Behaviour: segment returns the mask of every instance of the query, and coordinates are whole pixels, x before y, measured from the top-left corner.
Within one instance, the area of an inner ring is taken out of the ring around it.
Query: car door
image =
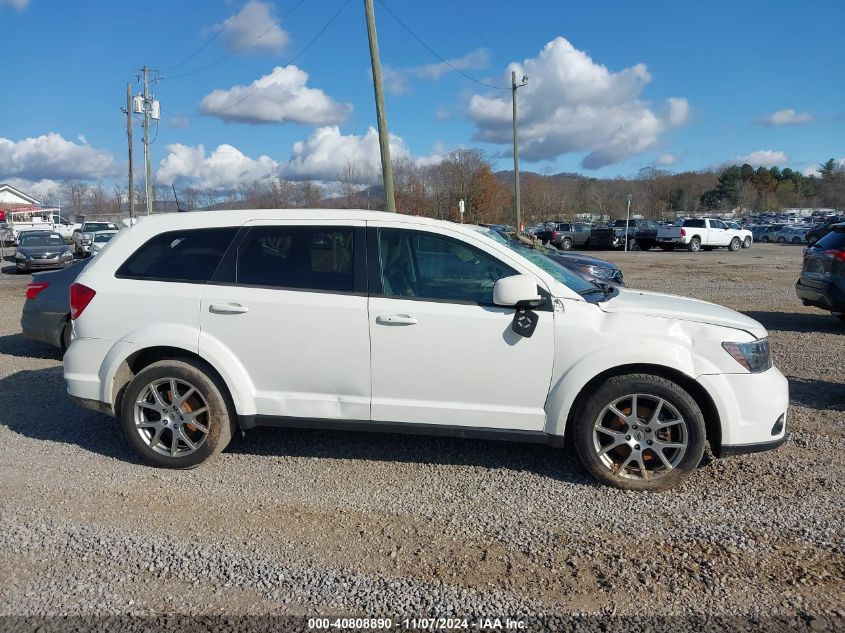
[[[368,227],[369,314],[372,375],[372,420],[413,424],[542,431],[545,421],[544,406],[549,389],[554,353],[554,315],[549,304],[538,312],[539,320],[533,336],[523,339],[510,329],[516,309],[492,305],[492,288],[497,279],[524,272],[516,260],[506,261],[461,234],[429,226],[400,228],[369,222]]]
[[[251,382],[258,415],[290,418],[368,420],[370,401],[370,352],[367,308],[363,222],[347,221],[289,220],[246,224],[237,243],[232,245],[202,299],[200,349],[212,355],[226,354],[240,364]]]

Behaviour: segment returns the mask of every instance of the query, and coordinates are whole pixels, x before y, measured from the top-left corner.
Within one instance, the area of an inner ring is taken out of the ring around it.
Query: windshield
[[[113,237],[114,233],[101,233],[94,236],[94,242],[99,243],[104,243],[109,241]]]
[[[112,230],[117,229],[113,224],[105,222],[99,222],[97,223],[86,223],[83,230],[86,232],[95,232],[99,231]]]
[[[551,275],[558,281],[581,295],[595,294],[600,298],[605,294],[599,287],[579,276],[549,257],[557,251],[541,246],[531,246],[507,237],[500,233],[480,226],[477,230],[484,235],[506,246],[543,270]]]
[[[43,234],[41,235],[29,235],[21,237],[20,246],[23,247],[36,247],[59,246],[64,246],[64,240],[59,235],[51,234]]]

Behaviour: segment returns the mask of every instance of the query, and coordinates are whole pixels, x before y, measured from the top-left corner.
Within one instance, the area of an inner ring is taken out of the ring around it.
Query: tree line
[[[632,195],[632,214],[665,219],[705,212],[739,210],[745,212],[801,207],[845,208],[845,168],[831,159],[818,167],[818,175],[804,175],[789,168],[731,165],[720,172],[704,170],[677,173],[650,167],[641,169],[634,178],[593,179],[579,174],[523,173],[520,178],[524,221],[528,224],[554,219],[570,219],[588,214],[601,219],[624,217],[628,193]],[[459,221],[458,201],[465,200],[465,222],[514,224],[513,172],[494,172],[492,162],[480,150],[460,149],[447,154],[439,164],[419,165],[405,158],[394,162],[394,184],[397,208],[400,212]],[[384,204],[379,175],[371,165],[348,162],[331,183],[303,180],[293,181],[279,178],[243,185],[224,192],[187,186],[175,189],[181,209],[252,208],[308,208],[329,207],[383,209]],[[71,181],[44,197],[46,204],[61,204],[68,214],[106,215],[127,212],[127,190],[116,184],[109,192],[100,184]],[[154,186],[154,208],[158,211],[176,211],[173,189],[168,186]],[[139,185],[133,193],[139,215],[145,212],[144,187]]]

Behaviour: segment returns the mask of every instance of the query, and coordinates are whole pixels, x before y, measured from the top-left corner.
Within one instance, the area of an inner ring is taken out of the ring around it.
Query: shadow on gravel
[[[748,311],[743,313],[758,321],[768,330],[774,330],[800,332],[812,332],[838,334],[845,334],[845,323],[839,319],[825,312],[811,313],[755,311]]]
[[[0,354],[18,357],[37,358],[47,358],[61,360],[62,356],[60,350],[49,345],[25,338],[22,333],[0,336]]]
[[[837,411],[845,411],[845,385],[822,380],[788,377],[791,403],[810,408]]]
[[[0,423],[16,433],[37,440],[73,444],[91,452],[128,462],[141,463],[126,443],[117,422],[110,417],[85,410],[74,404],[66,395],[62,366],[45,369],[21,371],[0,380]]]
[[[470,439],[379,433],[266,428],[260,428],[235,436],[226,453],[272,457],[302,457],[466,466],[529,472],[540,476],[590,486],[599,486],[582,468],[570,446],[562,450],[540,445]],[[107,416],[81,409],[66,396],[62,367],[33,371],[21,371],[0,380],[0,423],[14,432],[36,440],[74,444],[86,450],[112,458],[135,463],[141,461],[126,443],[117,421]],[[8,352],[9,340],[16,336],[0,337],[0,351]],[[30,341],[12,343],[23,351]]]

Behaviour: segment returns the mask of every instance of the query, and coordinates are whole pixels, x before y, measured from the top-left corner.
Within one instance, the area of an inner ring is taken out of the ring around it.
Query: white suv
[[[786,440],[787,381],[771,364],[766,329],[743,314],[709,303],[657,293],[592,285],[530,247],[507,240],[490,230],[411,216],[363,211],[202,211],[144,218],[112,239],[70,288],[74,337],[63,363],[69,393],[80,405],[119,417],[127,439],[146,461],[161,467],[193,468],[223,450],[235,432],[263,425],[440,433],[558,444],[568,431],[587,470],[602,481],[627,489],[665,489],[687,477],[699,463],[708,440],[717,456],[775,448]]]

